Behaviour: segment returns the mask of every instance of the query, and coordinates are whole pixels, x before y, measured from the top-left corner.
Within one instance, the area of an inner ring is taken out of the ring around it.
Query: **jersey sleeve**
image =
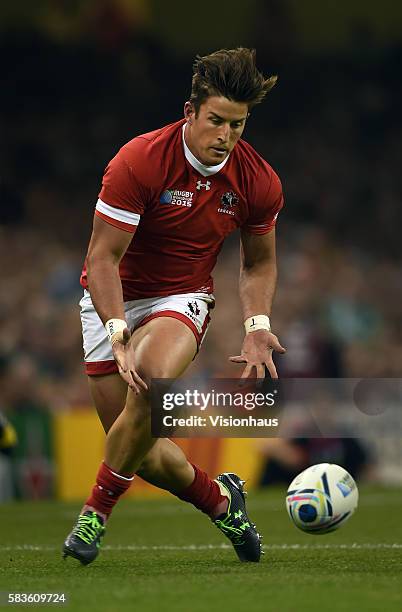
[[[270,232],[275,226],[278,215],[284,204],[284,201],[281,182],[277,174],[271,169],[270,175],[264,171],[257,181],[255,192],[250,207],[250,214],[243,227],[248,233],[260,235]]]
[[[139,181],[135,174],[134,170],[121,151],[110,161],[105,170],[102,181],[102,186],[96,206],[95,214],[112,225],[129,232],[134,232],[144,211],[145,203],[147,199],[146,189]]]

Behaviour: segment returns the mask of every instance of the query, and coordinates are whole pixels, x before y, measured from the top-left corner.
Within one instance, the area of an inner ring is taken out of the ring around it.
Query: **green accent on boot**
[[[81,514],[78,518],[77,524],[74,530],[74,535],[81,539],[83,541],[88,544],[92,544],[96,538],[100,535],[102,535],[105,529],[102,523],[100,522],[96,513],[92,512],[90,515],[86,514]],[[100,545],[100,541],[95,544],[99,549]]]
[[[232,521],[232,516],[229,512],[223,520],[219,520],[219,519],[215,521],[216,526],[231,540],[234,545],[239,545],[243,543],[243,533],[242,529],[234,527],[231,523]]]

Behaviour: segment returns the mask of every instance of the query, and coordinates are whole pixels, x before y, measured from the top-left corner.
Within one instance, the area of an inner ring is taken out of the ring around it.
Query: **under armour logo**
[[[201,188],[205,188],[207,191],[211,189],[210,188],[211,182],[207,180],[206,183],[202,183],[201,179],[200,181],[199,179],[197,182],[197,190],[201,190]]]

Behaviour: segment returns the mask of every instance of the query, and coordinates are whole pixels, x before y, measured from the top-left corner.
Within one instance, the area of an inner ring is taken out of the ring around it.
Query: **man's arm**
[[[102,220],[99,216],[95,215],[92,234],[89,246],[86,262],[89,288],[93,304],[99,316],[104,324],[111,319],[125,321],[125,317],[122,288],[119,272],[119,264],[133,237],[133,233],[122,230]],[[112,340],[113,353],[121,376],[134,391],[138,392],[140,387],[147,389],[146,385],[135,371],[134,358],[129,344],[130,332],[126,327],[118,340]]]
[[[92,301],[99,316],[104,324],[111,318],[125,320],[122,288],[119,273],[119,264],[133,237],[133,233],[122,230],[102,220],[99,216],[95,215],[92,234],[90,242],[86,261],[88,280]]]
[[[261,235],[250,234],[243,229],[241,233],[240,254],[240,269],[239,290],[243,313],[244,321],[254,315],[263,314],[270,315],[276,284],[277,275],[276,260],[275,237],[275,228],[268,233]]]
[[[276,284],[276,276],[275,228],[265,235],[255,235],[242,230],[241,235],[241,253],[239,291],[245,321],[255,316],[262,315],[266,317],[270,315]],[[277,378],[277,373],[272,358],[273,349],[283,354],[285,350],[280,344],[277,337],[267,329],[257,329],[246,334],[243,344],[241,355],[229,358],[234,362],[247,364],[241,378],[248,378],[255,366],[257,378],[264,378],[266,366],[272,378]]]

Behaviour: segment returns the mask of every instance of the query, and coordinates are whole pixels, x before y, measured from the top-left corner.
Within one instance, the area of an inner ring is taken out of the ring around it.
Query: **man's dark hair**
[[[208,97],[216,95],[225,97],[232,101],[247,103],[250,109],[261,102],[277,81],[277,76],[265,78],[263,74],[257,70],[255,63],[256,55],[256,50],[240,47],[232,50],[222,49],[203,57],[197,56],[193,66],[192,90],[190,100],[194,106],[197,115],[201,105]]]

